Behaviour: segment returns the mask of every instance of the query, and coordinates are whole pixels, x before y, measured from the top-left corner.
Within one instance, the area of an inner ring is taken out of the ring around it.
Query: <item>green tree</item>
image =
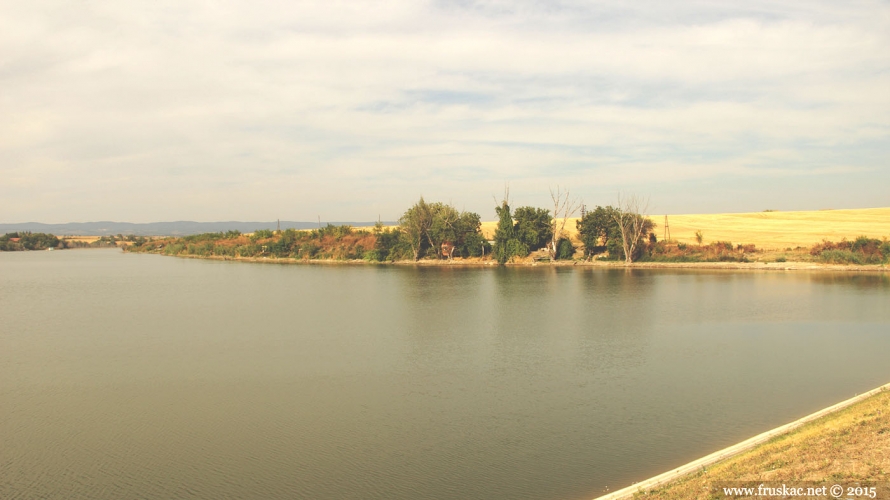
[[[456,238],[454,242],[456,252],[461,256],[465,257],[482,255],[483,249],[486,244],[481,231],[481,218],[479,214],[472,212],[462,212],[459,217],[455,226]]]
[[[593,254],[595,247],[608,246],[609,240],[621,239],[620,232],[616,218],[617,210],[611,206],[598,206],[593,210],[588,212],[580,219],[576,223],[580,239],[585,248],[585,253],[589,256]]]
[[[562,237],[559,241],[557,245],[556,260],[568,260],[573,258],[574,252],[574,248],[569,238]]]
[[[513,214],[513,219],[515,220],[514,231],[515,238],[526,245],[529,250],[536,250],[545,247],[552,237],[552,218],[549,210],[527,206],[523,206],[516,209]]]
[[[289,254],[295,251],[297,248],[298,232],[294,229],[290,228],[281,232],[279,238],[274,247],[276,252],[285,255]]]
[[[379,230],[375,229],[376,240],[374,248],[371,252],[367,252],[367,259],[370,260],[382,261],[403,259],[413,255],[413,248],[409,245],[408,240],[399,228],[392,230],[388,228],[384,229],[381,223]]]
[[[507,243],[514,238],[514,224],[512,219],[508,202],[504,198],[500,206],[494,207],[499,220],[494,236],[495,244],[493,251],[496,258],[499,264],[505,264],[509,258],[507,250]]]
[[[19,235],[21,247],[27,250],[43,250],[49,248],[55,248],[59,246],[59,240],[55,235],[44,233],[38,233],[24,232]]]
[[[432,223],[432,214],[429,206],[421,196],[419,201],[405,212],[399,220],[399,228],[409,244],[413,253],[413,260],[417,261],[422,254],[425,238]]]
[[[481,254],[484,243],[481,234],[481,219],[479,215],[471,212],[458,212],[452,205],[439,202],[428,203],[422,197],[416,204],[407,210],[400,220],[399,230],[403,238],[410,245],[415,261],[431,250],[438,257],[452,258],[455,251],[464,256]],[[377,232],[378,238],[384,233],[378,228]],[[443,255],[443,246],[447,248],[448,253]]]
[[[437,257],[442,257],[442,247],[443,243],[448,242],[455,243],[458,238],[458,230],[457,226],[460,218],[460,214],[453,206],[439,202],[429,204],[430,214],[430,223],[425,235],[430,246],[434,251]]]
[[[504,264],[515,256],[525,256],[529,254],[528,246],[521,242],[515,237],[514,222],[511,216],[511,211],[506,196],[499,206],[495,207],[496,214],[498,215],[499,221],[495,231],[495,245],[493,249],[493,253],[499,264]]]

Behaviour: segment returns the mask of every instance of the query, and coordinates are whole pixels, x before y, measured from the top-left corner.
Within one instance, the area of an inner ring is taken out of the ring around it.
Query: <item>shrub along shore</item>
[[[300,251],[292,253],[273,252],[274,237],[251,240],[255,235],[243,235],[233,238],[220,238],[218,234],[198,235],[194,237],[152,239],[138,245],[124,246],[125,251],[192,258],[248,262],[288,264],[348,264],[357,265],[368,264],[391,265],[483,267],[498,265],[498,261],[489,254],[485,256],[442,258],[379,260],[375,257],[379,254],[362,251],[373,243],[373,231],[347,238],[313,241],[311,234],[300,246]],[[569,259],[548,260],[545,253],[512,259],[503,265],[514,267],[547,265],[607,268],[648,268],[785,271],[809,270],[844,271],[866,271],[889,272],[890,268],[887,264],[865,264],[824,261],[820,255],[811,255],[812,250],[799,252],[797,257],[785,258],[786,252],[777,257],[761,252],[741,253],[739,258],[721,260],[718,255],[707,260],[707,250],[693,249],[694,254],[686,256],[680,261],[645,259],[628,264],[623,260],[580,257]]]

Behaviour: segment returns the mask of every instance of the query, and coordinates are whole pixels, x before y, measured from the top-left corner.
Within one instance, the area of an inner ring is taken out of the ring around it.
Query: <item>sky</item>
[[[421,196],[495,219],[493,207],[509,185],[511,205],[552,206],[550,191],[558,186],[589,206],[615,204],[620,194],[648,198],[650,214],[890,207],[890,1],[614,1],[261,1],[0,1],[0,222],[296,220],[348,221],[395,220]]]

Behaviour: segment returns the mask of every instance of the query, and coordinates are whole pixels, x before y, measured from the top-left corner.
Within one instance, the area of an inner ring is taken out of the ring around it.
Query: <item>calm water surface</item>
[[[890,277],[860,274],[589,270],[568,268],[478,269],[240,264],[123,254],[115,250],[0,253],[0,498],[86,498],[529,499],[586,498],[627,485],[890,381]]]

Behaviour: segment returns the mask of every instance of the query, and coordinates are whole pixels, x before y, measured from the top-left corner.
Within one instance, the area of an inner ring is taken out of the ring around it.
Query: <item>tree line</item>
[[[7,233],[0,237],[0,251],[44,250],[48,248],[64,248],[63,244],[55,235],[44,233],[19,232]]]
[[[477,213],[459,210],[447,203],[427,201],[422,197],[404,212],[395,227],[384,227],[380,222],[371,229],[329,225],[315,230],[256,231],[248,236],[237,231],[222,232],[136,242],[129,250],[181,255],[229,257],[275,257],[280,258],[384,261],[488,257],[502,264],[527,257],[534,253],[539,257],[557,260],[574,258],[577,250],[565,232],[566,223],[580,206],[577,202],[569,199],[568,192],[558,189],[551,193],[554,203],[553,210],[530,206],[511,209],[508,190],[495,208],[498,220],[493,239],[483,237],[481,216]],[[610,258],[631,261],[639,256],[645,246],[644,239],[655,225],[638,212],[629,213],[624,207],[597,207],[576,222],[586,257],[605,252]]]

